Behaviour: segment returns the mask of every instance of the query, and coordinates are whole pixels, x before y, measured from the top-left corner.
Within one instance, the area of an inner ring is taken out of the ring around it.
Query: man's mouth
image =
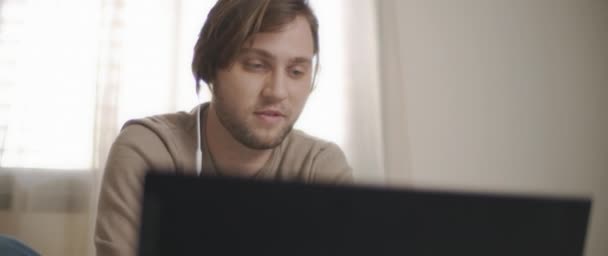
[[[255,111],[254,114],[261,120],[267,123],[273,124],[276,123],[285,118],[285,114],[282,112],[278,110],[273,110],[267,109],[269,110],[263,110]]]
[[[282,112],[274,110],[261,110],[263,111],[259,111],[253,112],[257,115],[262,115],[276,117],[283,117],[285,116]]]

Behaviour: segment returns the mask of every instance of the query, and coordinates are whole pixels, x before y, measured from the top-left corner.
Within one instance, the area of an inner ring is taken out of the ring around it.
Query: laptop
[[[590,199],[523,196],[382,188],[359,186],[341,186],[263,181],[232,178],[181,176],[149,172],[145,184],[139,247],[139,255],[190,255],[305,256],[318,255],[347,256],[369,255],[380,256],[464,255],[471,256],[503,255],[536,256],[542,255],[561,256],[582,256],[591,203]]]

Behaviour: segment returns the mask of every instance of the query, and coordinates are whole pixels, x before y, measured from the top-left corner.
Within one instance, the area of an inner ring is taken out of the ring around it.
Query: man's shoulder
[[[160,148],[165,148],[168,150],[173,150],[177,147],[181,148],[183,145],[176,144],[189,144],[195,134],[196,122],[194,113],[182,112],[177,112],[173,113],[169,113],[128,120],[123,126],[114,143],[117,145],[122,145],[130,147],[140,148],[144,150],[157,150]]]
[[[124,130],[131,126],[142,126],[155,132],[162,132],[168,129],[186,129],[195,124],[195,114],[191,112],[180,111],[180,112],[169,113],[150,116],[142,118],[134,119],[129,120],[123,125],[122,130]]]
[[[125,140],[130,141],[132,137],[133,139],[144,138],[152,136],[158,137],[162,139],[168,139],[166,138],[181,134],[188,133],[195,131],[196,119],[196,108],[188,112],[182,111],[149,116],[142,118],[138,118],[129,120],[123,124],[120,134],[117,140]]]
[[[115,159],[131,159],[133,154],[146,160],[148,167],[154,168],[175,169],[191,168],[192,163],[196,146],[196,125],[195,114],[184,112],[178,112],[176,113],[162,114],[143,118],[130,120],[124,124],[112,147],[111,152]]]

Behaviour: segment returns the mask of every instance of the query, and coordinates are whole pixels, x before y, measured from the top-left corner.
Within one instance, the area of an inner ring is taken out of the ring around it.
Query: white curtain
[[[208,12],[215,0],[2,0],[0,4],[0,64],[3,71],[0,75],[0,184],[6,184],[0,191],[0,232],[15,235],[45,255],[85,255],[92,252],[91,238],[98,186],[109,147],[125,121],[150,115],[178,111],[188,111],[197,104],[190,67],[193,46]],[[318,83],[296,127],[316,136],[335,142],[343,148],[359,182],[381,182],[384,177],[379,90],[376,3],[370,0],[315,0],[310,2],[320,19],[321,69]],[[60,235],[47,234],[39,230],[60,230]],[[2,193],[6,194],[7,208],[2,210]],[[209,93],[203,93],[203,100],[209,100]]]

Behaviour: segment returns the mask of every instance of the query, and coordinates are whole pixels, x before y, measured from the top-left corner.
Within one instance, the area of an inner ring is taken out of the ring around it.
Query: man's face
[[[279,31],[270,33],[258,33],[235,60],[229,68],[218,70],[214,84],[213,106],[221,123],[237,141],[250,148],[257,149],[269,149],[279,145],[290,131],[301,112],[312,88],[311,82],[313,71],[312,59],[314,54],[313,39],[309,24],[305,18],[299,16]]]

